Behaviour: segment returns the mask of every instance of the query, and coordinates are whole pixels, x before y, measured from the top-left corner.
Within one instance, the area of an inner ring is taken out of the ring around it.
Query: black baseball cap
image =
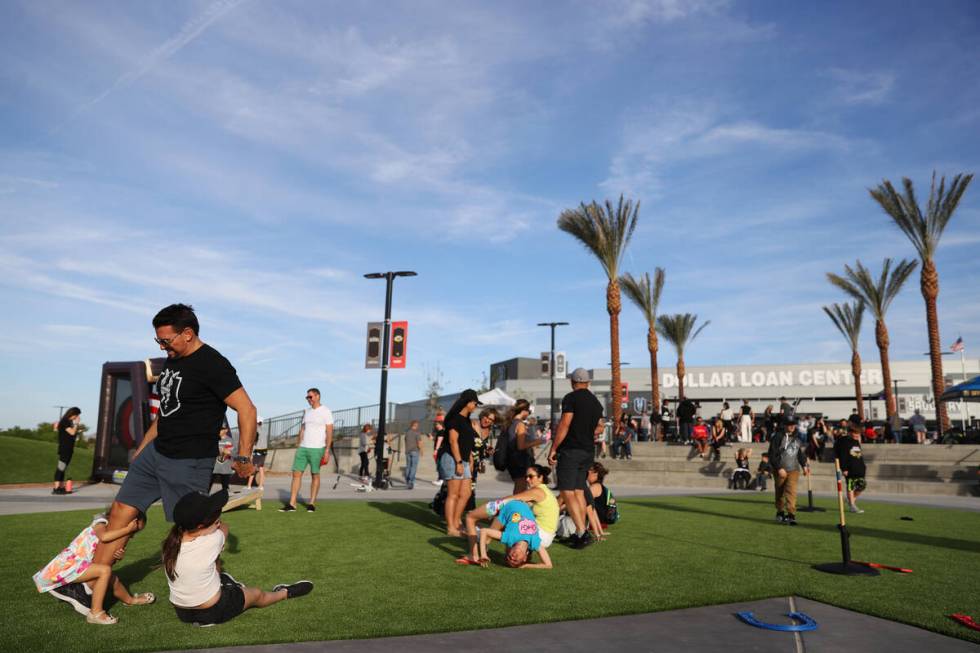
[[[791,424],[796,425],[798,424],[798,420],[796,416],[794,415],[795,416],[790,416],[786,419],[786,423],[787,425]]]
[[[211,524],[220,514],[222,509],[228,500],[228,491],[223,489],[211,495],[201,492],[192,492],[185,495],[175,505],[173,513],[175,524],[185,530],[192,530],[203,524]]]
[[[474,401],[477,403],[477,406],[482,406],[483,404],[479,399],[478,395],[476,391],[472,389],[466,389],[460,396],[461,400],[467,403]]]

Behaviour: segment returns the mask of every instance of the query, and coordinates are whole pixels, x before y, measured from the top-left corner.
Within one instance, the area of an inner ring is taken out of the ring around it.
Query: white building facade
[[[700,403],[702,416],[716,415],[727,401],[734,410],[747,398],[755,413],[762,413],[770,403],[777,411],[781,396],[793,401],[799,400],[798,413],[821,414],[835,419],[846,418],[856,406],[854,380],[849,363],[820,363],[687,367],[684,380],[685,396]],[[532,401],[537,415],[547,418],[550,393],[550,379],[541,376],[539,360],[521,358],[492,364],[490,377],[494,385],[516,398],[522,397]],[[935,419],[929,360],[925,357],[920,361],[891,361],[892,390],[897,390],[899,416],[907,419],[918,408],[927,419]],[[860,378],[866,419],[882,420],[886,417],[881,367],[876,361],[863,362]],[[621,371],[622,381],[628,386],[628,412],[637,413],[650,407],[651,377],[649,368],[624,367]],[[980,361],[945,361],[944,369],[946,385],[953,385],[980,373]],[[678,395],[678,379],[671,359],[658,370],[661,400],[670,400],[672,411]],[[611,385],[611,371],[606,368],[590,370],[593,391],[608,405]],[[958,403],[946,403],[950,420],[955,423],[976,418],[980,406]],[[555,384],[556,405],[570,388],[568,379],[556,379]]]

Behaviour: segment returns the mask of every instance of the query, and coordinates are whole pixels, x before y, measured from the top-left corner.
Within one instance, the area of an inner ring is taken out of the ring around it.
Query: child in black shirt
[[[766,491],[767,487],[767,479],[771,478],[772,470],[767,452],[763,452],[761,456],[761,460],[757,468],[755,480],[755,484],[758,491]]]

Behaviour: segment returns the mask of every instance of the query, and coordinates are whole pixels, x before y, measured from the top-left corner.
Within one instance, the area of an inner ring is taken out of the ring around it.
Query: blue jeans
[[[405,481],[410,486],[414,485],[420,456],[419,451],[416,450],[406,453]]]

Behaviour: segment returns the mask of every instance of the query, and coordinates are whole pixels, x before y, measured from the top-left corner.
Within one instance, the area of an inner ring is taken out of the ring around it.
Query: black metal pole
[[[376,460],[376,472],[374,484],[375,488],[382,488],[384,456],[384,446],[386,433],[387,383],[389,364],[389,350],[392,300],[394,272],[386,272],[384,276],[386,283],[385,313],[383,333],[382,363],[379,411],[379,421],[375,446]]]
[[[549,368],[550,386],[549,421],[549,428],[553,435],[556,431],[555,424],[555,336],[556,323],[550,325],[551,334],[550,351],[550,364]]]

